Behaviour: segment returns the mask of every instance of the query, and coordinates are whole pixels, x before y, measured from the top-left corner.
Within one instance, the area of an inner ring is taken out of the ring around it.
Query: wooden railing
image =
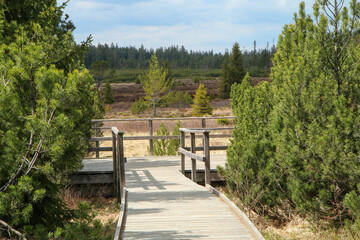
[[[121,199],[123,194],[123,190],[126,186],[125,181],[125,167],[124,146],[123,142],[124,138],[124,132],[120,132],[116,127],[112,127],[114,128],[111,128],[112,132],[112,140],[113,146],[112,144],[113,158],[113,179],[114,191],[114,195],[117,199],[117,203],[121,203]]]
[[[91,140],[95,142],[95,147],[91,148],[92,151],[96,152],[96,158],[99,158],[100,154],[98,153],[101,151],[112,151],[112,147],[100,147],[99,141],[112,141],[112,137],[99,137],[101,130],[112,129],[108,127],[99,127],[99,124],[103,122],[122,122],[149,121],[149,136],[128,136],[124,137],[124,140],[149,140],[149,150],[151,157],[153,154],[153,140],[166,139],[180,139],[180,136],[153,136],[154,131],[153,126],[153,121],[172,121],[176,120],[180,121],[193,120],[201,120],[201,125],[202,129],[206,128],[206,120],[215,119],[233,119],[236,117],[230,116],[226,116],[222,117],[196,117],[174,118],[155,118],[133,119],[100,119],[92,120],[93,123],[95,123],[95,127],[93,128],[95,131],[95,137]],[[220,134],[216,136],[219,138],[226,138],[231,136],[229,135],[220,135]],[[234,129],[232,128],[220,128],[223,129]],[[212,150],[217,150],[213,148]]]
[[[226,150],[228,146],[216,146],[210,147],[210,134],[211,130],[223,130],[234,129],[232,128],[218,128],[198,129],[194,129],[180,128],[181,135],[180,142],[180,147],[178,150],[181,155],[181,172],[185,175],[185,157],[191,157],[191,177],[192,181],[197,182],[197,177],[196,160],[204,162],[205,166],[205,185],[207,184],[211,185],[210,166],[210,150]],[[196,141],[195,141],[197,137],[203,137],[203,147],[196,147]],[[190,133],[190,147],[185,146],[186,133]],[[214,135],[214,137],[231,137],[231,135]],[[203,155],[196,154],[196,151],[203,151]],[[200,133],[202,135],[195,135]]]

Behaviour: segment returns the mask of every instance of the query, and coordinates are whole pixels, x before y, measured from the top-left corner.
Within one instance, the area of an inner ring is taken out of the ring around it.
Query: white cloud
[[[292,14],[298,10],[299,1],[293,0],[173,0],[120,0],[71,0],[67,11],[77,27],[75,34],[77,41],[84,40],[87,35],[92,34],[94,38],[94,43],[109,43],[113,42],[123,46],[144,44],[147,48],[156,48],[161,46],[180,45],[196,50],[211,50],[222,51],[226,48],[230,48],[235,41],[239,42],[241,46],[251,47],[254,40],[258,40],[258,46],[263,46],[269,41],[276,40],[284,24],[292,22]],[[309,9],[315,0],[306,0]]]

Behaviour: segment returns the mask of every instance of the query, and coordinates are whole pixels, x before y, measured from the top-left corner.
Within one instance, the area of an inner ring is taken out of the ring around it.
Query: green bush
[[[162,106],[170,107],[183,108],[189,107],[193,102],[193,100],[191,96],[188,92],[184,92],[178,91],[176,92],[170,92],[166,95],[162,104]]]
[[[283,208],[288,210],[290,206],[308,218],[319,221],[323,219],[336,225],[343,224],[345,218],[349,218],[348,207],[353,213],[354,217],[358,217],[360,202],[355,193],[360,177],[359,153],[360,149],[360,93],[359,88],[360,78],[358,60],[360,49],[357,44],[344,45],[340,51],[335,49],[342,44],[343,38],[356,42],[357,37],[351,34],[354,29],[350,22],[358,22],[360,14],[359,4],[355,0],[350,6],[351,11],[344,8],[334,11],[334,1],[317,1],[314,6],[314,19],[305,13],[305,4],[301,2],[299,13],[295,15],[294,23],[285,26],[278,42],[277,51],[273,59],[272,84],[262,83],[255,87],[251,86],[250,77],[246,77],[241,85],[234,85],[231,89],[231,101],[233,113],[236,117],[235,124],[234,137],[227,152],[228,163],[221,173],[226,177],[229,189],[243,200],[245,204],[256,211],[260,212]],[[322,11],[322,7],[330,10],[333,21]],[[340,64],[337,66],[331,65],[326,59]]]
[[[228,189],[243,202],[245,206],[254,210],[260,214],[263,210],[263,205],[272,206],[277,204],[281,201],[282,193],[278,189],[278,183],[281,183],[281,174],[279,174],[277,168],[274,168],[273,151],[274,150],[272,140],[269,134],[270,129],[267,129],[267,124],[272,106],[268,100],[270,96],[269,83],[262,83],[255,87],[251,87],[251,78],[247,74],[241,84],[234,84],[231,90],[231,96],[232,110],[236,117],[236,127],[234,131],[234,137],[227,151],[227,161],[225,169],[219,168],[220,174],[226,178]]]
[[[344,203],[349,210],[354,220],[354,222],[347,221],[346,226],[347,224],[347,228],[351,231],[354,238],[354,239],[358,239],[360,234],[360,194],[358,194],[360,191],[360,184],[358,184],[357,187],[357,191],[353,191],[349,193],[345,196]],[[354,237],[357,236],[357,238]]]
[[[159,140],[154,140],[154,143],[153,152],[155,156],[168,156],[177,155],[178,153],[178,149],[180,146],[180,139],[161,139]],[[156,131],[156,136],[170,136],[170,134],[168,130],[165,125],[165,124],[161,123],[160,127],[161,128]],[[175,126],[173,129],[172,136],[179,136],[180,134],[179,128],[181,127],[180,120]]]
[[[203,84],[200,84],[199,87],[196,92],[194,99],[194,103],[192,106],[193,109],[192,114],[194,116],[202,116],[206,114],[210,114],[211,115],[213,110],[209,103],[210,103],[210,99],[207,93],[206,89]]]
[[[139,98],[139,99],[132,103],[131,108],[131,113],[135,115],[135,114],[139,114],[143,113],[147,110],[149,106],[148,107],[148,102],[143,98]]]
[[[110,81],[106,81],[104,92],[104,102],[105,104],[109,104],[114,103],[114,99],[113,92],[112,88],[109,82]]]
[[[216,122],[218,125],[229,125],[230,122],[229,119],[223,118],[225,119],[217,119]]]
[[[194,76],[193,79],[193,83],[199,83],[200,81],[200,77],[198,76]]]
[[[81,240],[92,240],[103,239],[108,240],[113,239],[114,235],[114,230],[112,221],[110,221],[104,225],[97,218],[95,221],[95,214],[91,213],[91,206],[85,202],[81,202],[78,206],[78,209],[74,210],[74,221],[67,224],[62,228],[58,228],[55,232],[48,233],[42,228],[38,226],[35,232],[35,239],[59,239],[70,240],[74,239]]]

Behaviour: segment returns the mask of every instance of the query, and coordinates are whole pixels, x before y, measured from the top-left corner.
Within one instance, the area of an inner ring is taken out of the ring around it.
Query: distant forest
[[[186,50],[184,46],[178,47],[179,46],[162,47],[155,50],[153,49],[147,49],[142,46],[139,49],[131,46],[127,47],[120,47],[116,44],[99,44],[96,46],[91,46],[85,57],[85,66],[90,69],[93,62],[98,61],[106,61],[112,69],[147,69],[149,66],[149,60],[155,51],[160,63],[165,64],[165,61],[169,67],[173,69],[220,69],[224,59],[229,56],[229,52],[221,53],[215,53],[212,51],[198,51]],[[271,60],[276,50],[276,46],[269,47],[269,43],[265,49],[256,49],[256,42],[254,42],[254,48],[250,51],[246,50],[242,51],[244,67],[252,76],[268,76],[271,65]]]

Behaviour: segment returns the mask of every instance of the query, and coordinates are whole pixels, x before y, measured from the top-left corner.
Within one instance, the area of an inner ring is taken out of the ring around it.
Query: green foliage
[[[164,97],[164,106],[168,106],[180,108],[185,108],[190,106],[193,102],[193,100],[191,96],[188,92],[177,91],[175,92],[170,92],[166,95]]]
[[[347,194],[346,195],[344,201],[344,203],[349,210],[350,210],[351,214],[354,218],[355,219],[353,225],[348,221],[347,225],[349,230],[352,232],[353,236],[356,235],[357,235],[358,238],[360,234],[360,194],[358,194],[360,191],[360,184],[358,184],[357,187],[357,191],[354,190]]]
[[[229,125],[230,123],[229,119],[223,118],[225,119],[217,119],[216,122],[218,125]]]
[[[194,76],[193,79],[193,83],[199,83],[200,81],[200,77],[198,76]]]
[[[109,64],[105,61],[96,61],[92,63],[91,68],[91,72],[96,80],[97,86],[97,88],[99,88],[101,83],[104,79],[104,75],[106,71],[110,68]]]
[[[104,102],[105,104],[109,104],[114,103],[114,100],[113,91],[109,82],[110,81],[107,81],[105,86],[104,93]]]
[[[143,83],[143,87],[145,92],[145,99],[152,104],[153,108],[153,116],[156,116],[156,107],[157,103],[161,100],[162,96],[170,89],[174,82],[174,79],[167,79],[167,69],[163,70],[159,65],[156,55],[154,54],[150,61],[150,68],[149,73],[145,74],[139,76],[140,81]]]
[[[229,59],[225,59],[222,65],[220,77],[219,88],[219,96],[222,98],[228,98],[230,97],[230,93],[231,87],[234,83],[241,83],[245,75],[245,72],[243,64],[241,51],[240,51],[238,42],[237,44],[236,42],[233,46]]]
[[[305,14],[305,4],[301,2],[299,14],[295,14],[294,23],[285,26],[278,42],[278,49],[273,60],[274,65],[271,76],[273,80],[270,88],[266,83],[251,88],[250,83],[233,86],[231,95],[232,109],[237,118],[234,138],[228,151],[228,163],[223,172],[229,182],[229,189],[242,198],[247,205],[258,211],[272,206],[285,207],[290,204],[298,211],[315,219],[324,218],[335,223],[340,222],[347,217],[344,201],[346,195],[355,190],[360,178],[360,166],[358,162],[360,149],[359,133],[360,127],[360,94],[359,87],[360,79],[358,59],[360,55],[357,30],[360,25],[359,21],[360,5],[355,0],[350,3],[349,9],[344,7],[337,1],[322,1],[314,4],[314,19]],[[353,195],[346,203],[349,207],[352,201],[357,202]]]
[[[204,85],[200,84],[198,88],[194,97],[194,103],[192,106],[193,109],[192,114],[194,116],[202,116],[206,114],[212,114],[212,107],[209,105],[210,101],[209,97],[207,94],[206,87],[205,89]]]
[[[56,1],[1,1],[0,7],[0,68],[0,144],[0,219],[15,229],[26,234],[31,238],[42,229],[44,232],[55,231],[57,227],[63,227],[72,217],[72,213],[65,205],[59,197],[59,191],[61,184],[65,182],[68,174],[75,171],[81,167],[81,161],[90,146],[91,130],[91,118],[102,116],[99,99],[94,87],[94,80],[86,69],[80,64],[84,51],[90,43],[90,39],[80,45],[75,44],[72,34],[74,27],[70,21],[63,19],[63,6],[57,7]],[[9,237],[7,230],[1,225],[0,230],[4,237]]]
[[[89,205],[85,203],[80,203],[77,210],[75,212],[75,217],[76,221],[66,224],[63,229],[57,229],[58,233],[56,234],[61,236],[61,239],[66,239],[70,240],[75,239],[84,240],[91,239],[95,240],[100,239],[113,239],[113,234],[114,230],[112,226],[112,222],[108,222],[105,226],[98,220],[94,220],[95,216],[94,214],[89,214],[91,209]]]
[[[227,161],[225,169],[219,169],[221,174],[227,179],[227,186],[246,206],[260,213],[263,205],[273,206],[281,200],[282,194],[278,191],[277,184],[281,181],[281,177],[273,160],[273,152],[274,148],[267,124],[272,107],[272,104],[267,100],[271,97],[269,84],[264,82],[255,87],[251,87],[251,79],[249,75],[246,76],[241,84],[234,84],[231,91],[231,105],[233,113],[237,117],[235,123],[234,137],[227,151]]]
[[[154,155],[159,156],[168,156],[177,155],[178,153],[178,149],[180,146],[180,139],[162,139],[158,140],[154,140],[154,146],[153,151]],[[158,136],[169,136],[170,134],[168,130],[163,122],[160,126],[160,130],[159,128],[156,132],[157,137]],[[172,136],[180,136],[180,130],[179,130],[181,127],[180,120],[174,127],[173,129]]]
[[[139,98],[139,99],[132,103],[131,106],[131,113],[135,115],[138,114],[144,113],[148,108],[148,104],[146,100],[143,98]]]

